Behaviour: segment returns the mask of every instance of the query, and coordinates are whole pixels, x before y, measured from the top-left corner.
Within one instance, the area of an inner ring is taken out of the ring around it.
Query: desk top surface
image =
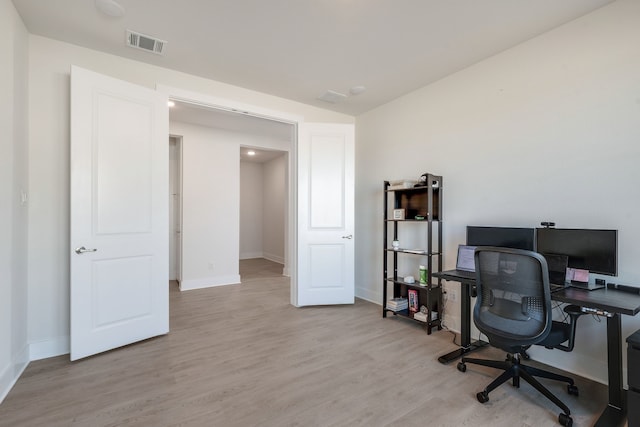
[[[612,313],[629,315],[634,316],[640,312],[640,295],[635,294],[612,289],[606,289],[588,290],[569,287],[552,293],[552,299],[558,301],[585,307],[600,309]],[[432,274],[433,276],[448,280],[462,282],[460,283],[474,284],[476,280],[465,277],[461,277],[456,274],[456,270],[448,270]]]
[[[589,290],[568,287],[552,294],[552,299],[558,301],[585,307],[601,309],[609,312],[634,316],[640,311],[640,295],[635,294],[612,289],[603,288],[589,291]]]
[[[445,280],[456,281],[463,283],[475,283],[475,277],[460,276],[457,270],[447,270],[445,271],[437,272],[433,272],[432,275],[433,277],[440,278]]]

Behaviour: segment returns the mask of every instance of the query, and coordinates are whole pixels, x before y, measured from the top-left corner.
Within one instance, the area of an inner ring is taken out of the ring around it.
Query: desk
[[[552,293],[552,300],[598,310],[599,314],[607,317],[607,343],[608,395],[608,404],[596,423],[595,427],[616,426],[623,425],[626,419],[626,397],[623,387],[621,314],[635,316],[640,310],[640,295],[622,292],[612,289],[600,289],[592,291],[574,288],[568,288]],[[475,285],[475,279],[464,278],[455,274],[455,269],[438,273],[433,273],[433,276],[452,281],[457,281],[462,284],[461,307],[461,335],[466,338],[466,345],[470,344],[469,336],[470,332],[470,301],[469,290],[471,286]],[[463,347],[439,358],[442,363],[447,363],[477,348]],[[462,343],[464,347],[465,342],[463,337]]]
[[[472,342],[470,336],[471,328],[470,305],[470,291],[475,285],[475,278],[466,278],[455,274],[455,269],[441,272],[434,272],[431,276],[450,281],[456,281],[461,283],[461,294],[460,298],[461,312],[461,325],[460,329],[461,339],[461,343],[459,348],[453,351],[439,357],[438,361],[445,364],[457,359],[468,353],[474,351],[487,345],[487,342],[479,340]]]
[[[601,289],[590,291],[573,288],[568,288],[552,294],[552,299],[562,302],[603,311],[607,318],[607,339],[608,391],[609,403],[594,426],[598,427],[623,425],[626,418],[626,398],[623,386],[621,319],[622,314],[634,316],[640,311],[640,295],[622,292],[612,289]]]

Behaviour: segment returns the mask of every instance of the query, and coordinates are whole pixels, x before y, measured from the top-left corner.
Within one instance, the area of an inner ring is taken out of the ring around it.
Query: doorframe
[[[297,241],[298,237],[297,230],[297,206],[298,148],[298,133],[299,125],[304,122],[304,116],[269,109],[228,99],[182,89],[165,85],[157,84],[156,90],[172,100],[212,109],[242,114],[292,125],[291,148],[288,161],[288,213],[285,228],[285,258],[288,262],[290,281],[290,303],[298,307]]]
[[[170,260],[170,262],[176,262],[176,279],[179,285],[182,280],[182,267],[181,263],[182,259],[182,239],[181,235],[182,217],[182,151],[183,136],[179,135],[175,135],[170,132],[169,135],[169,144],[171,144],[170,140],[174,139],[176,143],[177,157],[177,168],[176,172],[177,176],[172,176],[171,169],[172,165],[170,165],[169,178],[177,179],[177,192],[179,193],[177,212],[172,213],[178,217],[172,219],[179,224],[178,225],[177,234],[180,234],[180,238],[172,237],[177,240],[174,250],[174,259]],[[171,242],[169,242],[170,246],[169,251],[171,255]],[[169,227],[172,231],[172,226],[170,223]],[[170,183],[170,188],[175,183]],[[170,218],[172,217],[171,211],[169,214]],[[171,193],[169,197],[173,196]]]

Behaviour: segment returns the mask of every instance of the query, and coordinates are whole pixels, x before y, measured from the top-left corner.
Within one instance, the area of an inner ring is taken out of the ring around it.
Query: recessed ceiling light
[[[247,155],[252,156],[256,155],[256,152],[252,150],[251,150],[247,152]]]
[[[351,95],[358,95],[362,93],[366,90],[366,87],[362,85],[358,85],[350,88],[350,91],[349,91]]]
[[[168,107],[173,107],[175,106],[175,102],[171,100],[169,100],[167,104],[168,104]]]
[[[95,5],[98,10],[103,14],[113,17],[122,17],[125,13],[125,9],[118,3],[114,0],[95,0]]]

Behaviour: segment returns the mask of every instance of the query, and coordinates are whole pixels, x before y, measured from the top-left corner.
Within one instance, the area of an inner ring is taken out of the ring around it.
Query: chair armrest
[[[561,350],[567,352],[569,352],[573,350],[575,343],[575,334],[576,330],[577,320],[580,316],[584,314],[579,306],[575,305],[568,305],[564,307],[564,312],[568,314],[570,318],[570,322],[569,325],[570,329],[568,333],[568,341],[567,345],[559,344],[553,347]]]

